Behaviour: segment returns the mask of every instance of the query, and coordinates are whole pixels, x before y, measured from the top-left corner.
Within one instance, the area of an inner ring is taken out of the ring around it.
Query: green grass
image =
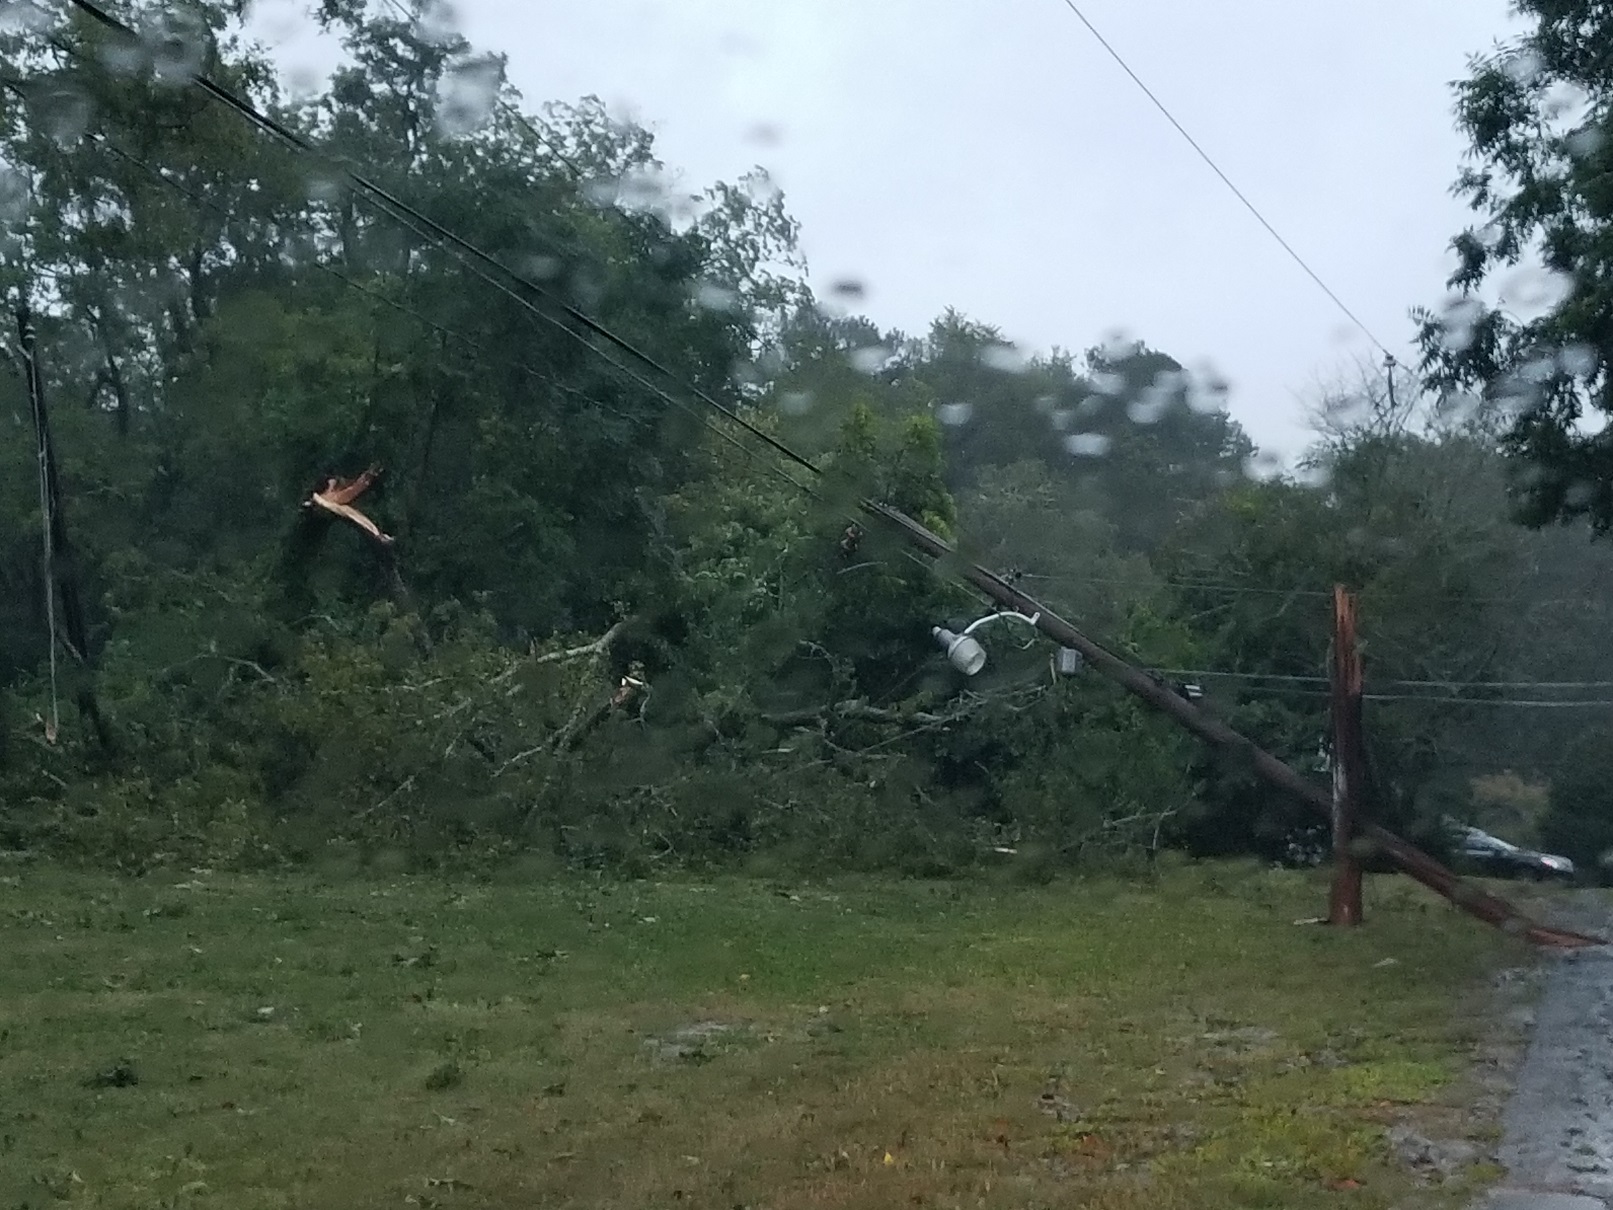
[[[1370,884],[1367,926],[1350,934],[1294,925],[1325,898],[1315,877],[1244,866],[1179,868],[1155,881],[1089,880],[1033,889],[877,882],[785,887],[749,882],[466,884],[193,874],[128,882],[33,868],[0,884],[0,1210],[68,1203],[109,1207],[738,1207],[1390,1207],[1416,1188],[1382,1141],[1386,1122],[1459,1108],[1487,972],[1526,951],[1395,879]],[[1459,1202],[1461,1185],[1415,1193],[1420,1206]]]

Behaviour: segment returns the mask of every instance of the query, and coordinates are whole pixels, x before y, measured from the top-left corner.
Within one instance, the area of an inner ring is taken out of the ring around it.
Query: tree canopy
[[[1373,710],[1374,811],[1400,824],[1471,808],[1479,773],[1550,779],[1564,724],[1500,722],[1481,683],[1594,679],[1608,556],[1574,529],[1532,534],[1509,523],[1509,467],[1524,459],[1539,507],[1604,523],[1602,444],[1571,427],[1604,386],[1583,360],[1597,344],[1593,151],[1564,159],[1531,122],[1547,79],[1590,80],[1599,67],[1543,15],[1538,80],[1487,60],[1462,95],[1462,116],[1498,174],[1463,178],[1503,235],[1461,247],[1470,288],[1549,234],[1548,263],[1584,282],[1547,316],[1525,323],[1486,311],[1456,340],[1453,313],[1426,317],[1430,372],[1449,394],[1468,384],[1529,403],[1504,433],[1493,408],[1388,407],[1381,377],[1343,383],[1306,469],[1267,480],[1220,390],[1145,343],[1028,355],[991,324],[949,309],[916,337],[819,305],[786,200],[760,170],[692,193],[662,189],[654,137],[591,98],[528,109],[491,58],[429,21],[348,0],[323,0],[317,16],[346,46],[344,64],[315,96],[292,96],[225,0],[132,6],[138,46],[76,17],[0,31],[0,289],[33,314],[61,498],[42,509],[31,401],[23,376],[0,373],[0,844],[143,867],[165,860],[308,861],[402,851],[421,866],[538,848],[571,862],[613,868],[726,861],[947,872],[1012,852],[1030,876],[1097,853],[1287,851],[1302,817],[1102,680],[1056,673],[1045,646],[993,629],[987,670],[967,679],[946,664],[930,630],[967,625],[987,608],[955,579],[855,513],[865,498],[899,508],[1166,680],[1203,679],[1209,705],[1294,764],[1316,771],[1327,728],[1325,675],[1332,585],[1361,592],[1370,680],[1399,688]],[[310,150],[269,138],[186,83],[197,69],[270,115]],[[390,544],[320,504],[372,466],[381,474],[353,502]],[[83,600],[84,642],[60,641],[63,585]],[[408,210],[352,185],[355,168]],[[43,559],[47,518],[65,540]],[[812,461],[811,473],[758,434]],[[1502,167],[1528,187],[1503,193]]]

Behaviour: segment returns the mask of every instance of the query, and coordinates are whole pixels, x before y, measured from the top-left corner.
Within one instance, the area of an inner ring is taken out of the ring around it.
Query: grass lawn
[[[1459,1205],[1468,1181],[1422,1190],[1384,1141],[1385,1124],[1459,1107],[1493,969],[1530,961],[1524,946],[1453,912],[1403,879],[1369,879],[1367,927],[1346,934],[1294,923],[1322,909],[1326,887],[1313,875],[1216,864],[1179,868],[1148,882],[1098,879],[1034,888],[863,881],[797,887],[748,881],[465,883],[183,873],[128,881],[29,867],[0,880],[0,1210],[70,1204],[109,1207],[721,1207],[1367,1207]]]

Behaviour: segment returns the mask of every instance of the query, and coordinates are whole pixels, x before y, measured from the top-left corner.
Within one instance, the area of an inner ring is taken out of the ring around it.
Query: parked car
[[[1530,877],[1540,880],[1572,881],[1576,875],[1575,865],[1569,858],[1520,847],[1471,826],[1457,825],[1453,855],[1458,863],[1477,873],[1500,877]]]

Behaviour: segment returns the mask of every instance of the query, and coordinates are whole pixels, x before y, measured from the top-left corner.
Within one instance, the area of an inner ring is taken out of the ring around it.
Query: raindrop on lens
[[[1576,379],[1588,379],[1594,376],[1599,364],[1597,353],[1587,344],[1571,344],[1560,350],[1557,356],[1557,363],[1563,373]]]
[[[450,137],[465,137],[484,127],[492,117],[504,79],[503,63],[496,57],[491,55],[462,59],[450,64],[438,81],[436,122],[440,131]]]
[[[1106,435],[1088,432],[1072,434],[1065,439],[1065,447],[1071,455],[1083,457],[1100,457],[1106,454],[1111,444],[1111,439]]]
[[[187,81],[201,71],[208,56],[211,33],[199,16],[183,10],[164,10],[143,30],[142,36],[154,75],[160,79],[176,82]]]
[[[1011,344],[990,344],[981,352],[981,362],[986,367],[1003,373],[1023,373],[1028,367],[1028,362],[1023,353]]]
[[[83,137],[89,125],[92,109],[89,97],[80,90],[67,86],[52,86],[41,99],[42,124],[46,132],[57,145],[65,150],[77,144]]]
[[[853,368],[862,373],[871,375],[877,373],[887,365],[892,356],[892,352],[888,347],[881,345],[870,345],[853,351],[850,355],[850,362]]]
[[[0,165],[0,228],[20,227],[26,221],[30,202],[28,181],[22,172],[9,166]]]
[[[1125,379],[1121,374],[1110,371],[1100,371],[1090,374],[1089,380],[1092,387],[1099,395],[1116,396],[1121,394],[1125,387]]]
[[[972,415],[973,405],[967,402],[943,403],[937,409],[937,417],[942,424],[951,427],[955,427],[967,424]]]
[[[1470,348],[1475,338],[1477,327],[1486,310],[1478,300],[1469,298],[1454,298],[1447,302],[1440,319],[1440,342],[1448,352],[1461,353]]]
[[[0,36],[39,33],[50,27],[54,19],[53,15],[43,6],[32,0],[0,0]]]
[[[727,313],[737,310],[740,300],[736,291],[710,281],[699,283],[694,292],[695,301],[704,309],[719,313]]]

